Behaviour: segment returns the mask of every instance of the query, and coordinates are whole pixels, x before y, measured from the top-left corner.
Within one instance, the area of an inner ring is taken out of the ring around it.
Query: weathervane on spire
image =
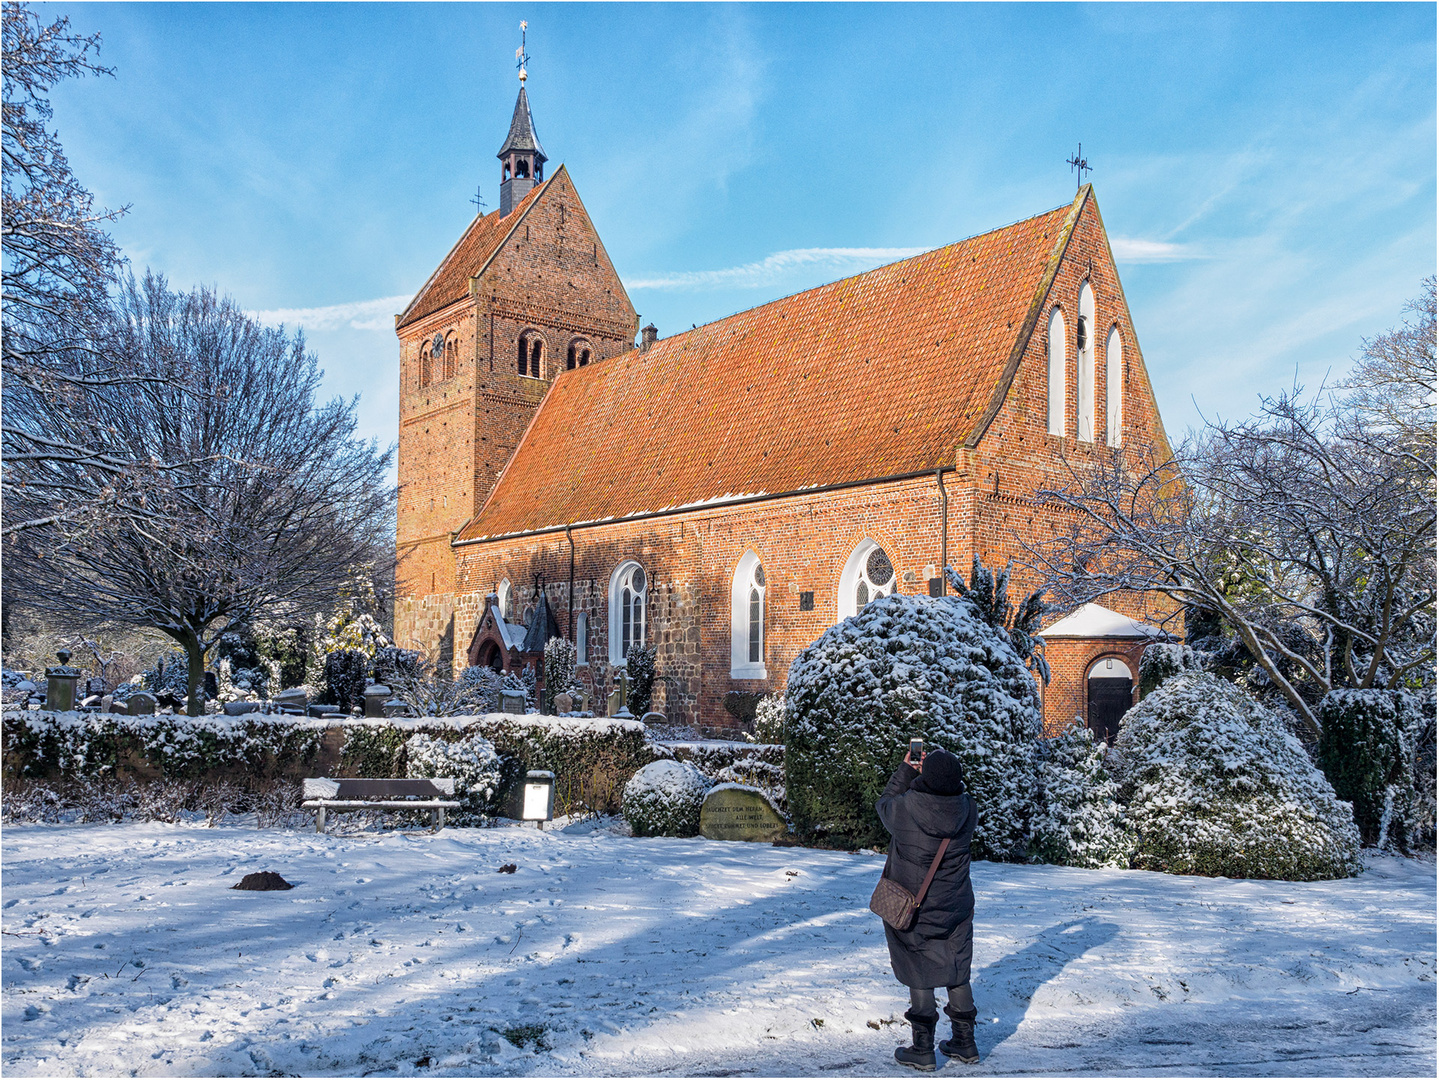
[[[1082,187],[1084,174],[1092,171],[1086,160],[1082,156],[1082,143],[1078,143],[1077,153],[1066,162],[1077,175],[1077,190]]]
[[[530,58],[526,51],[526,42],[527,21],[521,21],[520,26],[522,37],[522,43],[516,52],[516,63],[518,71],[518,77],[523,87],[527,79],[527,70],[526,66]]]

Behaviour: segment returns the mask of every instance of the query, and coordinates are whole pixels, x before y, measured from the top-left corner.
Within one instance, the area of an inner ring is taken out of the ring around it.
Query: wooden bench
[[[398,810],[428,810],[431,818],[432,831],[437,832],[444,828],[446,810],[459,808],[461,803],[445,796],[454,796],[455,784],[454,778],[416,779],[348,778],[336,779],[304,779],[302,808],[315,811],[317,833],[325,832],[327,811],[340,812],[383,809]]]

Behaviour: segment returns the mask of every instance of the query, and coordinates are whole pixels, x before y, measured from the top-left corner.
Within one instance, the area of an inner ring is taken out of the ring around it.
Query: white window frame
[[[753,583],[754,570],[763,566],[755,551],[749,550],[741,558],[732,577],[731,602],[731,679],[767,679],[767,670],[764,662],[765,650],[765,586]],[[750,661],[750,615],[751,592],[754,587],[759,591],[760,615],[759,662]]]
[[[1049,434],[1062,437],[1065,433],[1066,395],[1066,363],[1067,345],[1064,317],[1060,308],[1056,305],[1052,310],[1048,321],[1047,408],[1047,429]]]
[[[1084,325],[1086,332],[1085,347],[1077,352],[1077,405],[1076,432],[1078,440],[1091,443],[1095,441],[1095,344],[1096,326],[1094,292],[1087,279],[1081,284],[1078,301],[1078,318]]]
[[[609,600],[608,608],[609,640],[608,651],[610,665],[615,666],[624,665],[622,630],[621,593],[632,569],[644,570],[643,566],[635,560],[625,560],[620,563],[612,574],[608,590]],[[647,639],[649,574],[645,570],[645,584],[641,592],[641,619],[638,636],[632,643],[642,645]]]
[[[575,642],[577,667],[588,667],[589,628],[588,623],[588,614],[581,612],[576,617]]]
[[[855,591],[871,552],[883,545],[866,536],[852,551],[841,573],[837,594],[837,622],[857,614]],[[888,586],[874,588],[870,595],[870,601],[881,595],[891,595],[896,592],[899,578],[899,567],[886,549],[886,554],[890,559],[893,576]]]
[[[1106,340],[1106,439],[1109,446],[1116,447],[1121,446],[1123,415],[1123,352],[1122,333],[1116,323],[1111,327]]]
[[[508,579],[502,579],[497,587],[496,593],[498,598],[501,617],[509,624],[510,620],[510,609],[513,603],[513,587]]]

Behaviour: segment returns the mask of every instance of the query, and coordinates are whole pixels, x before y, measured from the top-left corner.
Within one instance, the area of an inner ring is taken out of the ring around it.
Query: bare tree
[[[1169,459],[1157,462],[1130,448],[1116,449],[1101,466],[1073,466],[1069,486],[1039,493],[1067,513],[1072,527],[1046,544],[1030,548],[1032,563],[1058,602],[1074,605],[1118,593],[1153,590],[1224,620],[1314,737],[1319,734],[1313,704],[1333,687],[1396,688],[1431,680],[1435,661],[1435,516],[1433,282],[1410,310],[1428,311],[1428,334],[1404,335],[1411,347],[1394,361],[1395,331],[1369,342],[1343,397],[1325,393],[1306,399],[1297,391],[1262,401],[1258,414],[1238,424],[1209,422]]]
[[[100,453],[67,461],[38,455],[7,464],[15,474],[10,498],[33,521],[71,485],[83,497],[98,485],[108,485],[113,512],[74,517],[58,513],[45,523],[11,535],[5,563],[7,589],[34,610],[125,625],[155,627],[177,642],[189,656],[190,711],[198,713],[205,656],[223,633],[261,618],[288,619],[328,608],[345,582],[383,558],[382,534],[395,494],[386,481],[390,454],[355,438],[354,401],[314,404],[322,373],[300,337],[258,325],[232,302],[202,288],[188,294],[171,293],[161,278],[149,276],[120,289],[110,338],[129,369],[151,378],[137,386],[94,388],[54,409],[52,397],[32,395],[26,422],[38,442],[95,446]]]

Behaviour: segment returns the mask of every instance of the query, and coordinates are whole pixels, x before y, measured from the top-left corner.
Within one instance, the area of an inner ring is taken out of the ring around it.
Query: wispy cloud
[[[253,316],[266,326],[284,324],[290,327],[300,327],[312,331],[324,331],[348,328],[365,331],[392,331],[394,327],[393,315],[402,311],[412,298],[405,295],[310,308],[279,309],[251,312]]]
[[[697,290],[727,288],[756,288],[779,284],[797,272],[816,269],[849,273],[859,272],[892,261],[919,254],[928,249],[907,247],[885,248],[805,248],[775,252],[760,261],[723,269],[677,272],[650,276],[627,282],[627,287],[633,289],[676,290]]]
[[[1184,261],[1207,257],[1193,245],[1119,236],[1110,236],[1110,245],[1115,257],[1119,262],[1134,263],[1149,263]]]

